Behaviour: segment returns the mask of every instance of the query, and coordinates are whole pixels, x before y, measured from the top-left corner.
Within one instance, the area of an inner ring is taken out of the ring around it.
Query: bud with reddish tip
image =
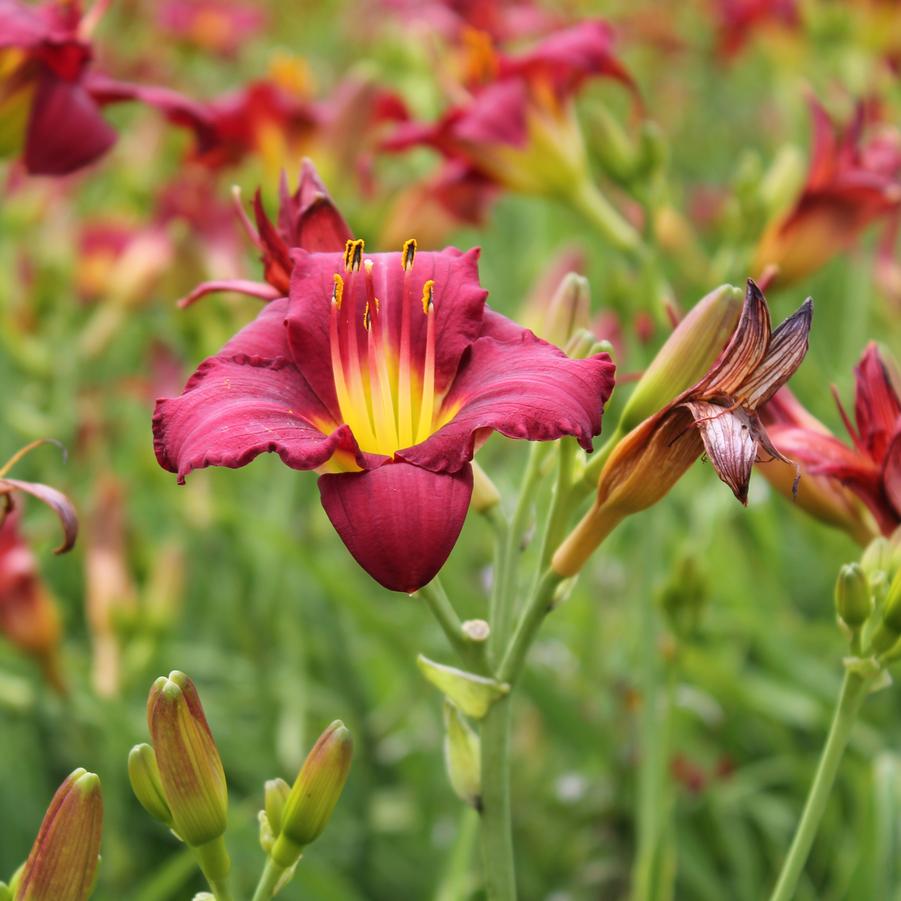
[[[163,793],[172,817],[172,828],[189,846],[202,846],[223,835],[227,822],[227,789],[223,766],[194,684],[184,673],[174,671],[167,677],[158,677],[149,694],[147,713]]]
[[[47,810],[39,832],[22,872],[14,895],[15,901],[86,901],[93,889],[99,858],[103,810],[100,782],[96,774],[78,768],[71,773],[58,789]]]
[[[324,829],[343,790],[350,768],[352,752],[352,739],[349,731],[340,720],[335,720],[321,735],[307,757],[285,803],[281,816],[281,828],[271,852],[272,860],[281,867],[289,868],[295,865],[304,847],[314,841]]]

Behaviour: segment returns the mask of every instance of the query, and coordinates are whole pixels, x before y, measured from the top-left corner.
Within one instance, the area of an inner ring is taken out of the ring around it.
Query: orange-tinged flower
[[[806,185],[791,207],[768,226],[757,248],[753,271],[762,272],[768,267],[776,267],[778,282],[785,284],[805,277],[854,244],[866,227],[875,221],[901,210],[901,132],[886,127],[864,140],[865,107],[860,103],[851,122],[845,129],[837,128],[817,100],[810,98],[814,129],[812,157]]]
[[[96,775],[79,768],[71,773],[59,788],[51,801],[25,865],[15,893],[15,901],[86,901],[93,889],[99,858],[103,811],[100,781]]]
[[[563,577],[576,574],[597,545],[626,516],[651,506],[663,497],[704,451],[721,480],[728,484],[739,501],[746,505],[750,474],[761,447],[772,459],[787,460],[773,445],[758,416],[758,410],[796,370],[806,354],[813,306],[809,299],[773,332],[765,297],[750,279],[741,316],[730,343],[702,379],[627,434],[612,452],[599,476],[597,497],[591,509],[554,555],[552,568]]]

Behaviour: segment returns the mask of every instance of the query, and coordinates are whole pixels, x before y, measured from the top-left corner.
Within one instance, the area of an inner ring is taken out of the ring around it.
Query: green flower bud
[[[841,566],[836,582],[834,595],[837,615],[852,630],[858,629],[869,617],[873,609],[873,602],[867,578],[861,566],[855,562]]]
[[[0,881],[0,901],[12,901],[13,896],[10,888],[4,882]]]
[[[702,298],[677,326],[645,371],[625,405],[617,430],[626,434],[704,376],[730,339],[739,320],[744,294],[743,290],[729,285],[723,285]]]
[[[892,548],[889,540],[884,537],[880,536],[869,542],[861,558],[860,564],[867,577],[872,580],[882,573],[887,573],[890,569],[892,554]]]
[[[883,609],[883,621],[887,628],[891,629],[896,635],[901,635],[901,569],[895,575],[888,589]]]
[[[275,836],[281,833],[284,809],[291,791],[291,787],[281,777],[266,781],[264,789],[264,811]]]
[[[78,767],[60,786],[49,805],[37,837],[22,871],[14,896],[15,901],[86,901],[93,889],[99,858],[103,811],[99,777]]]
[[[487,513],[500,502],[500,494],[493,482],[477,462],[472,460],[473,480],[473,489],[470,506],[476,513]]]
[[[466,715],[475,719],[480,719],[484,717],[493,703],[506,695],[510,689],[509,684],[434,662],[423,655],[418,655],[417,664],[426,679],[436,687]]]
[[[284,805],[281,828],[271,852],[271,858],[279,867],[290,868],[296,864],[304,847],[314,841],[324,829],[343,790],[350,768],[352,753],[352,739],[349,731],[340,720],[335,720],[321,735],[307,757]]]
[[[174,670],[168,678],[162,676],[156,680],[149,695],[147,713],[163,794],[171,816],[173,829],[189,846],[200,847],[221,836],[225,831],[227,823],[227,788],[223,766],[194,684],[185,674]]]
[[[480,740],[456,706],[445,700],[444,709],[445,734],[444,749],[445,762],[451,786],[459,798],[477,810],[481,810],[481,773]]]
[[[172,825],[172,815],[164,796],[155,752],[150,745],[143,743],[134,746],[129,753],[128,762],[128,774],[132,789],[141,806],[153,817],[167,826]]]

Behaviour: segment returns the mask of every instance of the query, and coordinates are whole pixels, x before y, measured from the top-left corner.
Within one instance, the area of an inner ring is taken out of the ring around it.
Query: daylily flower
[[[34,175],[66,175],[99,159],[116,142],[116,133],[101,116],[100,107],[106,103],[127,100],[139,100],[160,108],[172,121],[192,126],[202,141],[207,139],[201,110],[189,100],[168,89],[123,84],[90,72],[93,51],[87,37],[105,5],[99,3],[83,18],[77,1],[55,0],[34,7],[17,0],[0,0],[0,145],[0,157],[21,154],[26,171]]]
[[[15,511],[0,522],[0,634],[26,653],[33,656],[40,665],[49,682],[59,690],[64,690],[59,668],[58,654],[61,631],[60,617],[56,603],[40,577],[37,560],[19,531],[19,512]]]
[[[870,343],[855,369],[856,386],[854,424],[836,397],[840,413],[852,442],[852,448],[821,427],[817,428],[809,421],[796,416],[793,424],[777,424],[770,428],[774,443],[786,453],[791,453],[811,474],[836,480],[860,498],[872,514],[882,534],[888,536],[901,524],[901,397],[897,375],[883,357],[875,343]]]
[[[231,291],[269,301],[288,295],[292,267],[291,248],[302,248],[312,252],[327,251],[341,251],[351,237],[350,229],[337,209],[311,162],[306,158],[302,163],[298,185],[294,193],[290,194],[284,171],[279,182],[279,208],[276,224],[272,223],[264,210],[260,189],[255,192],[253,203],[256,228],[248,218],[236,193],[235,200],[239,218],[251,240],[260,249],[265,281],[261,283],[237,279],[203,282],[178,303],[184,307],[212,292]]]
[[[771,266],[777,267],[777,279],[784,284],[804,277],[852,246],[868,225],[901,210],[901,133],[893,129],[884,129],[864,141],[865,107],[859,104],[852,122],[843,130],[834,126],[826,111],[814,98],[810,102],[814,129],[811,165],[804,188],[791,207],[768,226],[757,249],[754,268],[758,273]]]
[[[370,575],[391,590],[413,592],[432,579],[449,555],[463,525],[472,492],[472,459],[476,448],[494,430],[514,439],[549,440],[572,434],[586,450],[600,430],[602,410],[613,384],[613,365],[605,354],[577,361],[485,306],[486,292],[478,285],[477,250],[416,253],[416,241],[407,241],[402,252],[366,255],[363,241],[348,241],[344,254],[295,251],[289,298],[268,303],[257,319],[200,366],[179,398],[159,400],[154,418],[155,451],[160,464],[183,479],[194,469],[211,465],[241,467],[263,452],[276,452],[290,468],[318,470],[321,499],[326,512],[350,552]]]
[[[784,30],[797,29],[801,23],[797,0],[718,0],[716,10],[718,33],[718,51],[724,56],[734,58],[756,32],[765,29],[780,29]]]
[[[525,193],[570,195],[574,184],[584,181],[587,151],[570,102],[586,79],[599,76],[615,78],[634,91],[632,78],[613,53],[613,31],[606,22],[594,19],[551,35],[532,50],[514,57],[497,53],[496,76],[472,94],[468,102],[454,106],[435,124],[410,123],[399,127],[386,145],[386,149],[402,150],[415,145],[430,145],[449,159],[463,161],[496,184]]]
[[[813,305],[809,299],[772,333],[767,302],[755,283],[749,280],[741,316],[730,342],[705,376],[656,413],[643,421],[618,443],[600,473],[597,496],[591,509],[557,551],[551,563],[557,574],[573,576],[604,537],[625,517],[659,501],[704,451],[721,480],[727,484],[741,503],[746,505],[751,471],[761,449],[772,458],[789,462],[772,443],[758,416],[758,410],[789,379],[806,355]]]
[[[808,447],[818,447],[824,438],[836,441],[829,429],[807,411],[787,387],[782,387],[761,410],[761,418],[774,445],[784,454],[798,463],[790,466],[775,460],[760,467],[761,474],[783,495],[792,499],[805,512],[824,523],[844,530],[864,547],[879,533],[874,520],[858,497],[836,478],[814,473],[804,460]],[[803,478],[797,491],[793,491],[796,474],[796,465],[800,465]]]
[[[200,48],[227,56],[232,56],[246,42],[258,33],[266,25],[266,15],[258,6],[231,2],[227,0],[169,0],[159,5],[157,13],[157,25],[162,31],[193,44]]]

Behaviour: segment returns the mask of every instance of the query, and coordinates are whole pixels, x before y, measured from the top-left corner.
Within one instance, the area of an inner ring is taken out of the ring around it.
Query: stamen
[[[404,242],[402,254],[402,268],[406,271],[410,271],[413,267],[415,255],[417,248],[417,244],[416,240],[411,238]]]
[[[332,294],[329,327],[331,361],[337,400],[342,417],[347,421],[351,408],[350,397],[345,379],[343,362],[341,356],[338,323],[343,291],[343,281],[337,273],[334,278],[334,286]]]
[[[372,447],[376,444],[375,435],[370,416],[370,412],[366,389],[364,385],[357,336],[356,306],[353,289],[353,280],[348,281],[349,300],[348,308],[344,317],[347,365],[344,371],[348,389],[349,407],[340,411],[361,445]]]
[[[359,271],[362,261],[363,254],[365,249],[365,243],[363,239],[349,239],[346,243],[344,255],[344,265],[345,271]]]
[[[398,435],[400,448],[407,447],[414,443],[414,429],[412,415],[412,389],[410,335],[410,308],[411,302],[409,284],[412,262],[411,255],[409,268],[404,264],[404,271],[401,302],[401,328],[399,348],[398,373]],[[405,257],[409,240],[404,246],[404,259]],[[415,240],[412,245],[415,251]]]
[[[380,444],[378,451],[391,455],[398,447],[398,438],[387,361],[382,338],[382,324],[378,299],[374,297],[371,302],[367,302],[364,314],[364,324],[368,333],[368,357],[373,419],[376,434]]]
[[[434,292],[434,281],[430,279],[423,285],[422,304],[423,311],[427,316],[427,327],[425,356],[423,366],[422,391],[422,397],[417,435],[417,443],[425,440],[431,433],[434,412],[435,390],[435,307],[433,298]]]

